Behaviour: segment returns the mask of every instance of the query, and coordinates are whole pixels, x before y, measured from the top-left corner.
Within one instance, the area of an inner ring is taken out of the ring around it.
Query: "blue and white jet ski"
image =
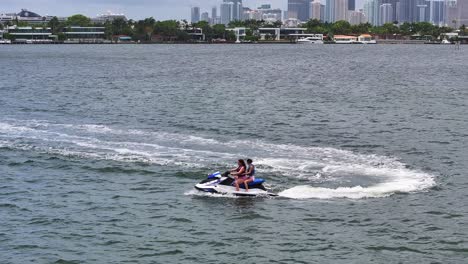
[[[222,174],[219,172],[215,172],[215,173],[208,175],[207,179],[205,179],[199,183],[194,186],[197,190],[210,193],[229,194],[239,196],[277,196],[277,195],[268,191],[263,184],[265,181],[264,179],[258,178],[248,184],[249,188],[248,192],[247,192],[243,183],[239,185],[239,191],[236,191],[234,184],[234,178],[229,175],[229,171]]]

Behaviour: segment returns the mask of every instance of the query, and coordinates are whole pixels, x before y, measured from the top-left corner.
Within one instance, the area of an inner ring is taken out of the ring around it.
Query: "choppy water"
[[[464,263],[468,257],[467,161],[468,157],[468,93],[467,48],[456,51],[446,46],[361,46],[241,45],[61,46],[2,46],[0,50],[0,257],[2,263],[229,263],[237,261],[249,263]],[[239,198],[201,194],[192,187],[208,173],[233,167],[239,157],[254,159],[259,172],[279,198]]]

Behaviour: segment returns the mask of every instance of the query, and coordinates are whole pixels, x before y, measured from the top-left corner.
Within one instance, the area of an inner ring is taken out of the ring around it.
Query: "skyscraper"
[[[417,0],[400,0],[399,9],[399,21],[400,23],[405,22],[414,22],[418,21],[418,10],[417,6],[418,2]]]
[[[310,19],[314,19],[321,20],[322,18],[322,13],[321,15],[322,9],[322,4],[321,6],[320,0],[316,0],[310,3]]]
[[[243,11],[242,0],[234,0],[233,3],[234,3],[233,8],[233,20],[243,20]]]
[[[427,22],[429,19],[428,15],[427,17],[426,14],[428,9],[428,5],[424,4],[419,4],[417,5],[418,11],[418,22]]]
[[[432,1],[427,1],[429,2],[430,10],[430,16],[429,21],[434,24],[438,25],[442,25],[444,21],[445,7],[445,5],[444,0],[430,0]]]
[[[382,25],[386,23],[392,23],[393,21],[393,9],[392,4],[386,3],[381,5],[380,6],[380,16],[381,18],[380,25]]]
[[[212,11],[211,16],[213,20],[213,23],[215,23],[214,21],[216,20],[217,16],[217,8],[215,5],[213,8],[212,6]]]
[[[455,27],[456,29],[457,25],[458,13],[457,0],[445,0],[445,11],[444,18],[445,22],[444,24],[450,27]]]
[[[221,4],[220,10],[221,14],[221,24],[227,25],[228,24],[233,20],[233,11],[234,3],[232,2],[224,2],[222,3]]]
[[[305,21],[309,20],[309,11],[310,0],[288,0],[288,18],[295,18],[301,21]]]
[[[353,11],[354,11],[356,7],[355,2],[355,0],[348,0],[348,10]]]
[[[370,24],[374,25],[378,25],[380,23],[379,16],[380,11],[377,4],[378,4],[378,0],[366,0],[364,3],[364,12],[367,18],[367,20]]]
[[[196,23],[200,21],[200,8],[198,7],[192,7],[191,10],[191,23]]]
[[[210,21],[209,17],[209,13],[207,12],[203,12],[201,15],[201,21],[205,21],[208,22]]]
[[[335,20],[335,0],[326,0],[325,11],[325,21],[328,22],[334,22]]]
[[[468,0],[458,0],[457,3],[459,13],[458,17],[459,25],[463,25],[467,26],[468,24]]]
[[[348,19],[348,0],[334,0],[335,4],[334,5],[334,18],[335,20],[333,21],[338,21],[342,20],[347,21]]]
[[[361,10],[357,11],[350,11],[349,13],[348,22],[352,25],[357,25],[368,22],[367,21],[364,12]]]

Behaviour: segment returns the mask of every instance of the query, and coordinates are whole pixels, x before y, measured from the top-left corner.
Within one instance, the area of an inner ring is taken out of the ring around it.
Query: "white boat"
[[[0,39],[0,44],[11,44],[11,40],[5,39]]]
[[[323,34],[315,34],[310,36],[309,36],[298,39],[297,42],[299,44],[323,44]]]
[[[441,41],[441,44],[453,44],[445,38]]]

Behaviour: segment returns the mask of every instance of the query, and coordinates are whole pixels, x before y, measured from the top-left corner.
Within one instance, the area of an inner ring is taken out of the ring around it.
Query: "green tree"
[[[246,25],[244,21],[236,20],[229,22],[228,26],[229,28],[240,27],[246,27]]]
[[[56,16],[55,16],[47,23],[47,27],[50,27],[52,31],[53,34],[58,34],[61,30],[62,32],[63,26],[60,22]]]
[[[163,40],[170,40],[177,37],[180,30],[179,27],[179,23],[175,20],[167,20],[165,21],[157,21],[154,25],[154,31],[158,34],[163,37]]]
[[[221,24],[218,24],[213,26],[213,32],[214,38],[221,38],[225,39],[226,37],[226,29],[225,25]]]
[[[66,25],[69,26],[77,26],[86,27],[91,25],[92,24],[90,18],[80,14],[76,14],[67,18]]]
[[[342,20],[335,22],[332,26],[332,30],[335,35],[346,34],[350,34],[351,32],[351,26],[349,22]]]

